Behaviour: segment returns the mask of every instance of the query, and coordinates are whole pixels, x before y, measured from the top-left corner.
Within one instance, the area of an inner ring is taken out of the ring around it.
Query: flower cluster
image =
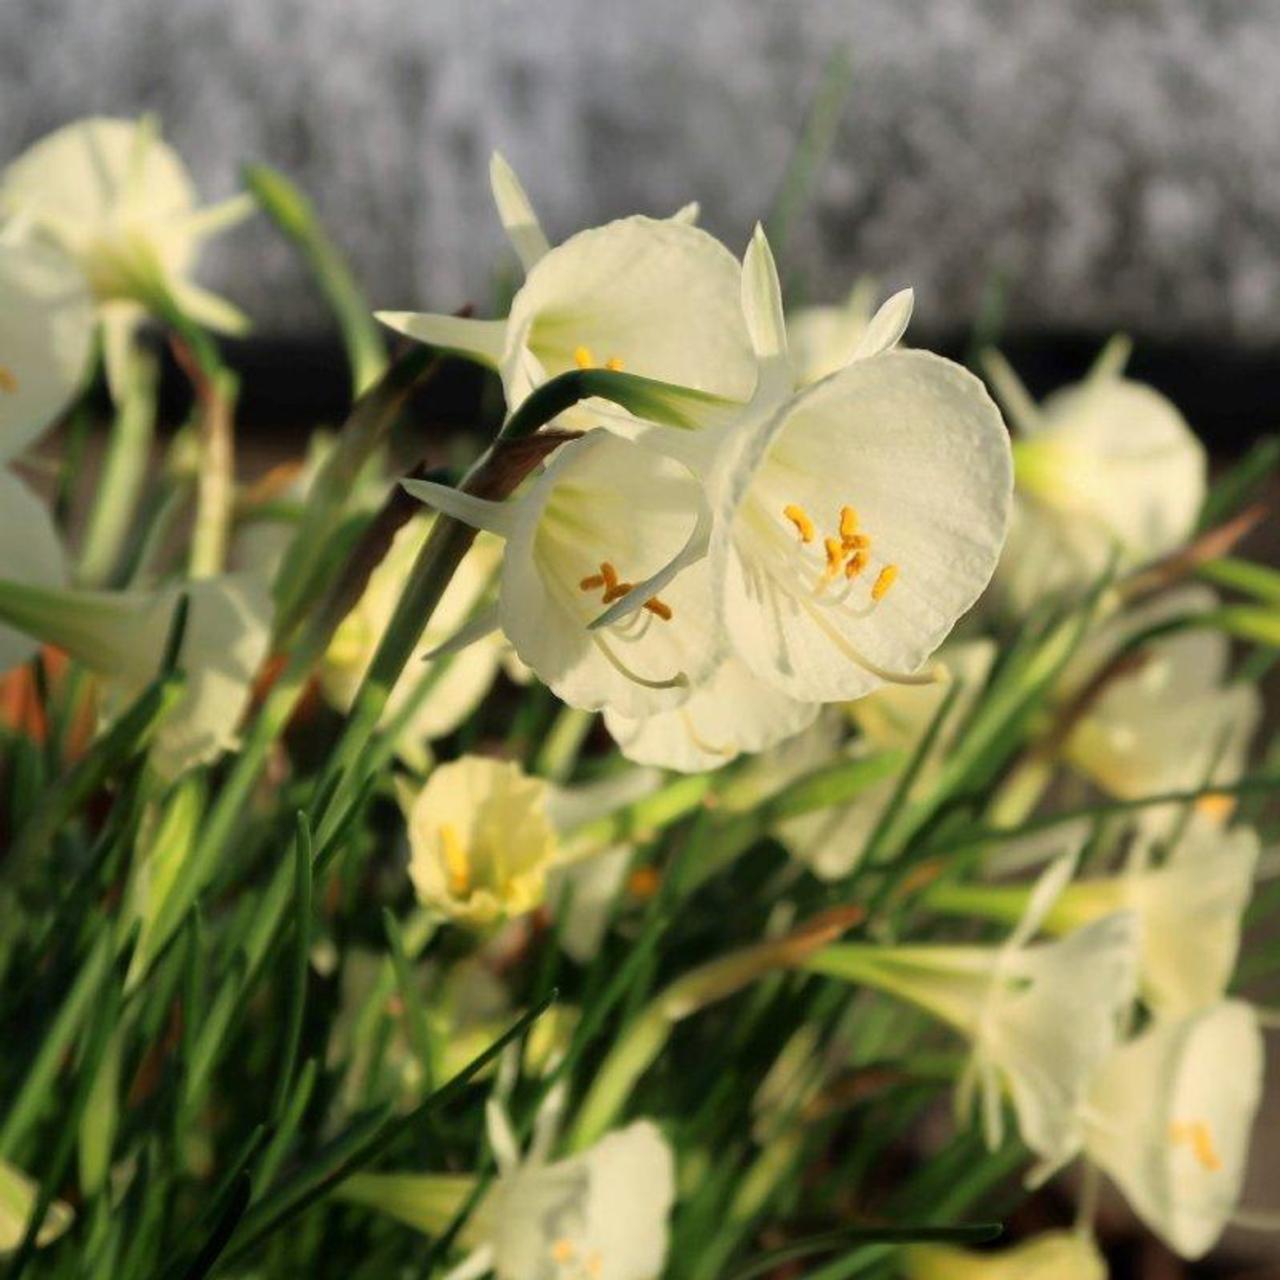
[[[1258,985],[1280,967],[1248,927],[1275,919],[1276,780],[1260,686],[1280,644],[1280,574],[1235,553],[1260,514],[1247,497],[1278,461],[1267,442],[1212,489],[1202,446],[1171,402],[1124,373],[1128,342],[1111,341],[1083,380],[1038,404],[995,351],[968,368],[905,344],[915,296],[859,281],[843,304],[784,311],[779,271],[760,227],[739,257],[698,225],[698,207],[589,228],[553,246],[509,165],[492,160],[493,200],[524,274],[504,317],[372,311],[303,196],[272,170],[247,169],[248,194],[208,207],[151,121],[93,119],[59,129],[0,173],[0,1105],[0,1251],[10,1275],[446,1276],[451,1280],[716,1280],[834,1254],[823,1276],[1104,1280],[1119,1215],[1097,1212],[1106,1177],[1145,1229],[1188,1260],[1213,1251],[1229,1224],[1271,1226],[1273,1214],[1241,1207],[1266,1058]],[[200,241],[256,208],[299,250],[339,317],[355,392],[345,425],[250,481],[235,458],[237,379],[215,337],[244,319],[192,279]],[[480,382],[474,428],[446,443],[422,413],[441,372]],[[988,1217],[1054,1180],[1039,1235],[980,1251]],[[191,390],[191,414],[158,455],[160,333]],[[108,443],[91,485],[79,465],[106,404]]]

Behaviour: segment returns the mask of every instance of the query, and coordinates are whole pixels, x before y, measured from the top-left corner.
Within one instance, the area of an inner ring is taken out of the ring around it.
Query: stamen
[[[562,1237],[553,1243],[550,1250],[551,1256],[556,1263],[563,1265],[571,1261],[574,1257],[576,1252],[573,1242],[567,1238]]]
[[[1174,1145],[1189,1144],[1194,1158],[1207,1172],[1219,1172],[1223,1167],[1223,1163],[1214,1145],[1208,1125],[1201,1121],[1187,1123],[1174,1122],[1170,1127],[1170,1140]]]
[[[439,835],[442,856],[447,874],[449,891],[456,897],[463,897],[469,892],[471,883],[470,869],[465,849],[455,826],[446,823],[440,826]]]
[[[607,605],[621,598],[634,588],[634,583],[626,581],[616,581],[611,585],[607,586],[601,601]]]
[[[606,561],[600,563],[600,571],[607,591],[612,591],[617,585],[618,581],[618,577],[616,569],[610,562]]]
[[[860,549],[854,551],[844,566],[844,572],[847,579],[853,580],[864,570],[868,562],[868,555],[866,551]]]
[[[595,1280],[601,1275],[603,1267],[603,1260],[600,1252],[593,1252],[588,1256],[586,1264],[586,1269],[590,1276]]]
[[[857,534],[858,526],[858,517],[855,509],[845,504],[840,510],[839,531],[842,542],[847,542]]]
[[[592,368],[596,365],[591,350],[584,345],[578,345],[574,351],[574,361],[578,368],[584,370]]]
[[[794,525],[803,543],[809,543],[813,541],[816,535],[816,528],[812,520],[802,508],[795,504],[789,504],[783,508],[783,516]]]
[[[599,574],[592,574],[581,579],[579,585],[580,590],[585,591],[593,591],[602,587],[605,585],[605,579],[603,575]]]
[[[836,576],[841,570],[844,557],[844,552],[840,541],[836,538],[828,537],[823,540],[826,557],[826,565],[823,577],[824,581],[828,581]]]
[[[671,621],[673,614],[671,607],[655,596],[645,601],[642,607],[655,615],[664,621]]]
[[[842,536],[841,541],[844,551],[865,550],[870,550],[871,540],[868,535],[856,533],[851,535]]]
[[[896,564],[888,564],[881,570],[872,588],[871,594],[873,599],[878,602],[883,599],[898,577],[899,569]]]
[[[606,370],[613,371],[622,371],[625,367],[624,362],[620,357],[612,356],[606,360],[605,365]]]
[[[19,383],[16,376],[9,367],[0,364],[0,391],[12,394],[17,392]]]

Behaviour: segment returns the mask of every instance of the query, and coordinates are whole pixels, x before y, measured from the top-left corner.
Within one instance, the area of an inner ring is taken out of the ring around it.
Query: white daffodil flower
[[[1205,496],[1207,467],[1205,450],[1174,405],[1151,387],[1121,376],[1128,345],[1120,341],[1111,343],[1084,382],[1059,390],[1037,407],[1005,361],[994,355],[987,361],[993,384],[1018,434],[1014,449],[1017,496],[1008,542],[996,583],[1015,610],[1024,611],[1048,592],[1085,588],[1097,579],[1115,556],[1120,569],[1137,566],[1176,549],[1192,532]]]
[[[522,1158],[511,1126],[499,1104],[491,1099],[486,1114],[490,1143],[499,1167],[499,1179],[468,1228],[468,1241],[477,1243],[474,1251],[445,1280],[471,1280],[492,1271],[499,1280],[655,1280],[665,1265],[668,1243],[668,1219],[675,1196],[675,1170],[671,1149],[656,1124],[642,1119],[608,1135],[575,1157],[548,1163],[559,1107],[543,1108],[528,1154]]]
[[[391,693],[382,723],[405,720],[397,735],[397,752],[412,763],[423,762],[427,744],[454,731],[484,698],[501,668],[506,645],[496,632],[456,653],[427,662],[428,657],[466,623],[483,602],[498,572],[502,550],[499,540],[484,533],[477,538],[452,577],[418,645]],[[398,530],[385,556],[370,576],[363,595],[337,629],[321,665],[318,679],[326,696],[340,711],[349,710],[398,602],[409,572],[435,520],[429,513],[411,520]]]
[[[0,214],[9,237],[55,246],[79,265],[97,301],[104,328],[107,369],[113,388],[120,388],[127,348],[149,302],[163,290],[190,319],[216,329],[235,332],[245,328],[245,319],[236,308],[190,281],[201,241],[248,215],[253,205],[246,195],[202,208],[185,166],[176,152],[160,138],[154,121],[93,117],[64,126],[34,144],[0,174]]]
[[[692,773],[718,768],[744,753],[762,752],[796,736],[811,725],[821,709],[819,704],[794,699],[756,678],[741,661],[731,656],[678,707],[641,718],[628,718],[606,707],[603,722],[624,756],[633,762]]]
[[[497,609],[466,629],[458,641],[470,641],[499,625],[517,654],[565,703],[590,710],[608,706],[633,718],[680,703],[717,667],[722,652],[704,563],[687,563],[705,526],[703,494],[695,478],[679,463],[603,430],[561,446],[543,473],[517,498],[503,503],[487,502],[430,481],[405,481],[405,490],[437,509],[506,539]],[[588,626],[614,599],[638,595],[636,606],[606,628]],[[638,591],[635,585],[665,580],[666,585]]]
[[[0,1161],[0,1257],[10,1254],[18,1249],[25,1235],[29,1219],[37,1201],[39,1189],[23,1172],[5,1161]],[[43,1247],[53,1242],[67,1230],[75,1216],[71,1207],[63,1201],[55,1200],[49,1207],[37,1238],[38,1247]]]
[[[764,234],[758,229],[743,262],[743,305],[759,366],[755,397],[740,414],[716,405],[699,428],[687,430],[604,417],[602,423],[682,460],[706,487],[711,513],[707,559],[721,623],[735,654],[756,677],[800,702],[838,701],[862,697],[887,680],[929,681],[917,672],[987,584],[1003,541],[1013,479],[1008,440],[999,412],[977,379],[955,364],[925,352],[893,350],[910,316],[910,293],[895,295],[873,317],[850,366],[795,394],[776,271]],[[638,606],[633,592],[596,621],[607,626]]]
[[[953,707],[919,770],[912,795],[926,793],[983,686],[996,654],[994,642],[984,638],[945,644],[938,654],[938,667],[944,678],[930,685],[886,684],[866,697],[848,704],[846,710],[862,734],[856,750],[913,752],[940,711],[952,679],[962,682]],[[898,789],[899,773],[875,782],[853,802],[789,819],[780,824],[777,832],[790,853],[823,880],[841,880],[857,866],[868,841]]]
[[[491,1097],[485,1112],[489,1140],[498,1168],[498,1179],[464,1227],[459,1239],[472,1251],[446,1275],[445,1280],[475,1280],[491,1272],[499,1280],[655,1280],[665,1266],[669,1236],[668,1220],[675,1197],[675,1168],[671,1149],[658,1127],[649,1120],[635,1121],[568,1159],[551,1162],[564,1104],[564,1087],[556,1087],[537,1112],[531,1144],[523,1158],[503,1104]],[[452,1174],[356,1174],[337,1188],[338,1197],[385,1213],[431,1235],[442,1233],[475,1183],[471,1176]]]
[[[1136,917],[1118,912],[1051,944],[1028,945],[1050,905],[1070,877],[1075,860],[1063,858],[1044,874],[1020,925],[1002,947],[931,944],[885,947],[837,944],[811,958],[808,968],[872,986],[917,1005],[965,1035],[972,1044],[971,1060],[956,1093],[957,1113],[966,1117],[979,1100],[984,1138],[993,1150],[1003,1141],[1002,1097],[1007,1091],[1015,1111],[1022,1140],[1052,1170],[1076,1155],[1083,1141],[1078,1111],[1084,1092],[1094,1073],[1116,1046],[1118,1017],[1134,998],[1138,939]]]
[[[379,312],[377,318],[405,336],[464,355],[499,371],[504,385],[508,412],[513,412],[532,390],[553,376],[575,368],[625,369],[631,373],[740,400],[750,396],[756,371],[739,306],[740,272],[738,263],[720,243],[682,216],[664,220],[635,216],[583,231],[552,249],[515,174],[500,156],[493,156],[490,173],[497,210],[527,274],[505,319],[485,320],[406,312]],[[589,426],[589,410],[580,408],[564,415],[568,425]]]
[[[93,309],[85,281],[73,263],[54,251],[35,246],[14,244],[0,240],[0,463],[15,460],[69,405],[82,383],[87,368],[93,332]]]
[[[487,926],[503,918],[524,914],[543,902],[547,875],[557,850],[557,835],[547,811],[548,783],[525,774],[516,763],[477,756],[467,756],[434,769],[421,791],[404,799],[411,853],[409,872],[420,902],[450,919],[476,926]]]
[[[1238,1204],[1246,1166],[1251,1131],[1262,1093],[1264,1047],[1255,1015],[1249,1005],[1229,1000],[1180,1021],[1159,1021],[1120,1049],[1101,1068],[1091,1086],[1084,1109],[1086,1155],[1115,1181],[1138,1216],[1177,1253],[1188,1259],[1200,1258],[1214,1246]]]
[[[182,593],[188,597],[189,609],[179,662],[187,680],[183,697],[158,731],[149,757],[157,771],[168,778],[213,759],[235,744],[238,724],[248,706],[252,686],[269,644],[271,607],[267,589],[255,575],[235,574],[147,591],[112,592],[52,588],[11,579],[0,581],[0,620],[38,640],[59,647],[101,677],[106,716],[113,717],[159,675],[169,631]]]
[[[1135,656],[1135,668],[1110,680],[1077,723],[1065,746],[1066,762],[1111,795],[1128,799],[1234,781],[1243,774],[1251,741],[1263,714],[1257,686],[1247,683],[1228,683],[1231,655],[1230,639],[1219,630],[1193,627],[1151,641]],[[1212,610],[1218,599],[1208,587],[1190,586],[1165,594],[1108,622],[1086,646],[1065,674],[1059,699],[1071,698],[1127,640],[1168,619]],[[1158,825],[1171,816],[1167,810],[1144,815],[1144,821]]]
[[[1194,815],[1166,861],[1158,866],[1136,865],[1121,873],[1077,880],[1065,887],[1043,919],[1044,931],[1064,935],[1119,911],[1131,911],[1139,924],[1139,985],[1144,998],[1157,1017],[1182,1018],[1221,1000],[1233,976],[1240,947],[1244,912],[1251,897],[1260,850],[1258,834],[1247,826],[1225,830],[1209,817]],[[944,884],[929,892],[928,903],[936,909],[1009,921],[1018,919],[1026,909],[1031,891],[1022,885]]]
[[[876,286],[871,279],[864,277],[857,280],[844,304],[806,307],[787,313],[786,320],[789,356],[796,386],[806,386],[840,370],[853,361],[873,317]]]
[[[902,1254],[905,1280],[1107,1280],[1108,1270],[1105,1260],[1091,1237],[1081,1232],[1056,1231],[1044,1233],[1016,1246],[999,1250],[979,1252],[945,1246],[921,1245],[908,1247]]]

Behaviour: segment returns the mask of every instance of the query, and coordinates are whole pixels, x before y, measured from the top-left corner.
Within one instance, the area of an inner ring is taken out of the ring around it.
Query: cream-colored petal
[[[61,541],[46,506],[8,469],[0,467],[0,561],[14,581],[41,588],[61,588],[65,581],[67,569]],[[0,624],[0,671],[7,671],[30,658],[38,648],[38,639],[26,632]]]

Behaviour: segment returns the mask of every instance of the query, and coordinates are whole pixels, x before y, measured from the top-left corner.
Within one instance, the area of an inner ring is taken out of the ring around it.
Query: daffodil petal
[[[494,200],[505,231],[526,272],[532,268],[549,250],[550,246],[526,192],[508,162],[497,152],[493,152],[490,163],[490,182]]]
[[[380,311],[375,313],[375,319],[393,330],[427,345],[459,354],[492,368],[497,368],[502,358],[506,343],[506,322],[502,320],[484,320],[442,314]]]

